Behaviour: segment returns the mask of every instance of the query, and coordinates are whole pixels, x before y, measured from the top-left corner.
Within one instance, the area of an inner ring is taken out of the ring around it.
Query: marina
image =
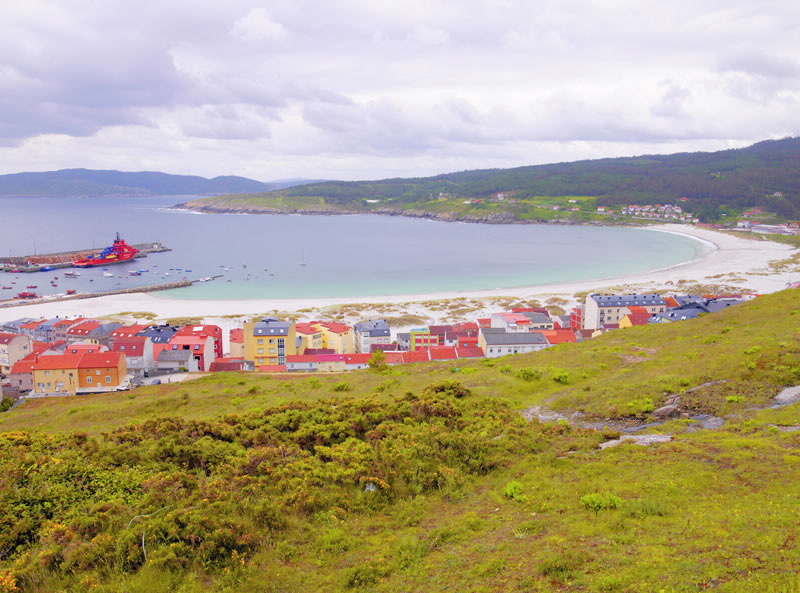
[[[102,251],[95,249],[82,249],[84,250],[66,251],[52,253],[27,255],[12,257],[0,257],[0,271],[8,273],[31,273],[52,271],[58,269],[71,268],[75,262],[99,255]],[[139,252],[134,255],[135,259],[143,258],[152,253],[160,253],[172,250],[159,242],[147,243],[130,245]],[[76,276],[78,272],[70,273],[65,271],[65,275]]]

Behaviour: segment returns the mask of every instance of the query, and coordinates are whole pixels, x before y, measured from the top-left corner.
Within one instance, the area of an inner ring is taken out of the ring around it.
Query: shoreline
[[[695,286],[722,286],[737,291],[764,293],[779,291],[800,277],[800,270],[769,271],[769,263],[790,258],[796,250],[789,245],[731,235],[708,229],[678,224],[649,225],[647,229],[683,235],[714,246],[709,255],[664,269],[600,279],[511,288],[420,294],[290,299],[210,300],[174,299],[147,294],[119,295],[18,306],[0,310],[0,322],[26,317],[71,317],[82,315],[93,317],[117,316],[133,320],[132,312],[151,312],[156,319],[197,318],[226,327],[236,327],[249,316],[271,314],[291,316],[297,319],[336,318],[346,323],[372,317],[400,318],[410,316],[419,318],[419,323],[412,321],[404,326],[420,325],[425,319],[430,323],[445,322],[462,312],[463,317],[483,317],[492,311],[512,303],[536,301],[545,305],[549,302],[565,308],[578,303],[580,293],[600,291],[637,292],[663,290],[685,292]]]

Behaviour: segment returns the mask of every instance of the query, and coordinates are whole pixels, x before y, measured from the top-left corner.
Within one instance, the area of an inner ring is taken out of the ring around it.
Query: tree
[[[377,373],[383,372],[387,369],[386,358],[384,351],[379,349],[374,352],[368,363],[371,370]]]

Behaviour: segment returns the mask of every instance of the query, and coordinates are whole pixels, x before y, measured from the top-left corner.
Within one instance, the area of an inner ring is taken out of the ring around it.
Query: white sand
[[[725,285],[762,294],[784,289],[789,283],[800,279],[800,271],[793,266],[780,273],[770,273],[768,263],[789,258],[795,251],[794,247],[767,241],[737,237],[707,229],[675,224],[665,224],[647,228],[661,231],[685,234],[712,243],[716,248],[710,256],[668,269],[614,278],[520,288],[417,295],[298,299],[220,300],[181,300],[159,297],[157,293],[120,295],[73,301],[69,300],[0,309],[0,322],[26,317],[38,318],[87,316],[100,317],[127,312],[152,312],[160,319],[183,317],[203,318],[209,323],[217,323],[226,329],[240,325],[245,317],[273,312],[285,314],[296,313],[299,319],[335,318],[337,305],[351,304],[358,305],[338,318],[347,323],[370,317],[389,317],[410,314],[421,316],[431,323],[452,320],[456,312],[433,302],[444,299],[467,299],[472,310],[462,316],[468,319],[485,316],[513,298],[514,302],[537,300],[543,303],[554,297],[565,299],[570,305],[578,301],[574,294],[587,291],[602,292],[611,289],[628,293],[662,289],[674,289],[676,293],[687,292],[678,281]],[[418,325],[412,321],[406,325]]]

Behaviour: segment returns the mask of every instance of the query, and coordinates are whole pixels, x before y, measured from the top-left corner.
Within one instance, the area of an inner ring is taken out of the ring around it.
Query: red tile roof
[[[0,344],[9,344],[13,339],[17,338],[22,336],[18,334],[4,333],[0,333]]]
[[[132,337],[144,330],[148,327],[148,325],[142,324],[133,324],[133,325],[122,327],[117,329],[113,331],[110,335],[115,338],[124,337]]]
[[[89,368],[107,368],[119,366],[121,360],[122,354],[118,352],[102,352],[98,353],[87,353],[83,355],[79,363],[78,368],[84,369]]]
[[[352,326],[336,322],[320,321],[312,321],[311,324],[319,325],[334,333],[343,334],[349,332],[353,330]]]
[[[638,326],[647,325],[651,316],[651,313],[631,313],[626,316],[629,320],[633,326]]]
[[[258,367],[258,372],[272,372],[276,373],[281,372],[286,372],[287,370],[286,365],[262,365]]]
[[[403,363],[428,362],[430,359],[428,350],[419,350],[417,351],[409,351],[403,352]]]
[[[97,321],[89,320],[91,321],[85,321],[77,325],[71,327],[66,331],[70,335],[87,335],[89,334],[101,326],[101,324]]]
[[[42,320],[38,321],[30,322],[19,327],[22,329],[35,330],[40,325],[44,323],[48,320]]]
[[[106,352],[109,349],[105,346],[97,344],[90,344],[76,343],[66,347],[65,354],[75,354]]]
[[[367,364],[372,357],[372,353],[356,353],[354,354],[345,354],[345,360],[346,364]]]
[[[121,337],[116,339],[113,344],[112,351],[117,352],[122,352],[127,356],[141,356],[143,355],[148,338],[141,336],[134,336],[130,337]]]
[[[244,343],[244,328],[235,328],[230,330],[230,341],[233,343]]]
[[[404,356],[405,352],[399,351],[386,351],[386,364],[400,364],[404,363]]]
[[[481,358],[485,356],[483,350],[479,347],[468,347],[464,348],[457,348],[457,353],[459,358]]]
[[[234,361],[223,361],[217,360],[211,364],[210,368],[210,372],[238,371],[243,370],[244,364],[244,360]],[[283,366],[281,365],[274,365],[277,366]]]
[[[27,358],[17,362],[13,365],[11,370],[11,374],[26,374],[31,373],[36,362],[35,358]]]
[[[548,341],[552,345],[570,342],[571,343],[577,342],[575,331],[570,328],[563,328],[565,329],[543,330],[539,330],[539,333],[542,333]]]
[[[32,366],[32,370],[49,370],[72,369],[77,369],[84,354],[65,354],[63,355],[57,355],[39,356]]]
[[[430,360],[453,360],[459,358],[455,347],[437,347],[435,348],[431,348],[429,352],[430,354]]]
[[[297,363],[318,362],[318,356],[316,355],[286,355],[286,363]]]
[[[309,323],[295,323],[295,329],[296,333],[308,335],[312,335],[317,333],[321,333],[321,330],[320,330]]]

